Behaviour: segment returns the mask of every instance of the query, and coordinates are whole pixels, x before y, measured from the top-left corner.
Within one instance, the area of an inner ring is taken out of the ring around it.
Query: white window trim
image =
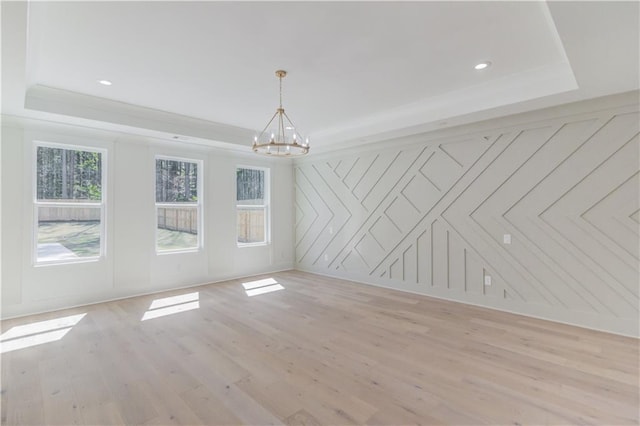
[[[57,143],[34,140],[33,145],[31,164],[32,166],[32,198],[33,204],[32,247],[32,265],[36,267],[93,262],[103,260],[106,256],[107,245],[106,244],[106,214],[107,192],[107,149],[83,145],[61,143]],[[101,175],[101,199],[99,202],[85,201],[76,203],[48,201],[39,201],[37,198],[37,178],[38,174],[37,157],[37,153],[38,147],[42,147],[100,153],[102,170]],[[81,207],[100,208],[100,254],[96,256],[81,257],[74,259],[38,260],[38,245],[39,211],[39,207]]]
[[[203,250],[203,195],[202,186],[204,171],[204,161],[199,159],[188,158],[164,155],[155,155],[153,160],[154,216],[154,221],[155,225],[154,232],[154,247],[156,255],[160,256],[183,253],[195,253]],[[190,202],[172,203],[155,201],[156,185],[156,174],[157,160],[164,160],[193,163],[197,165],[197,195],[198,201],[194,203]],[[193,208],[197,209],[197,227],[198,231],[197,236],[197,246],[193,247],[180,249],[162,250],[158,250],[158,208]]]
[[[237,195],[237,177],[235,180],[236,183],[235,188],[234,195],[236,210],[235,219],[236,217],[236,228],[235,237],[236,243],[238,248],[251,247],[267,246],[271,244],[271,228],[270,199],[271,185],[270,168],[265,167],[241,165],[235,165],[236,176],[238,169],[250,169],[263,171],[265,174],[264,204],[258,205],[248,205],[238,204]],[[265,211],[264,218],[265,240],[260,242],[246,243],[238,242],[237,224],[238,212],[240,208],[257,210],[262,209]]]

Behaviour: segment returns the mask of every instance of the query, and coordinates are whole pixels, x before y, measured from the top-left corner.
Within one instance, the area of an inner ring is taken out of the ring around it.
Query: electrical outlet
[[[490,286],[492,285],[492,281],[491,276],[487,275],[485,275],[484,278],[484,285],[486,286]]]
[[[331,226],[328,228],[329,234],[333,234],[333,227]]]
[[[328,261],[329,257],[328,258],[328,254],[324,254],[324,260],[327,261]]]
[[[511,244],[511,234],[504,234],[503,237],[503,243],[506,244]]]

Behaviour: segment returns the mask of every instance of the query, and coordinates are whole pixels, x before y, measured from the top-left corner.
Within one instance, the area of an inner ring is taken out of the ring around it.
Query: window
[[[201,246],[201,208],[200,185],[202,162],[198,161],[172,158],[156,157],[156,216],[157,220],[156,239],[156,252],[197,251]]]
[[[242,167],[238,167],[236,172],[237,176],[237,241],[239,245],[252,245],[267,244],[269,240],[269,189],[268,185],[269,177],[269,169]]]
[[[40,143],[35,145],[36,157],[35,195],[34,199],[35,237],[35,263],[65,263],[96,259],[104,255],[104,234],[105,200],[104,181],[106,151],[95,149]]]

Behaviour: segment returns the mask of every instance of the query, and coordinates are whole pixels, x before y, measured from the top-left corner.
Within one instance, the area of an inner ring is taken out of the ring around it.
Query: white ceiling
[[[482,118],[630,90],[638,89],[639,35],[639,3],[584,2],[236,2],[37,2],[3,5],[3,88],[12,85],[8,94],[3,93],[3,113],[52,119],[163,137],[173,136],[238,144],[248,149],[251,134],[265,124],[277,106],[278,84],[273,72],[281,67],[290,73],[284,80],[284,106],[302,133],[311,136],[315,146],[325,147],[338,142],[363,143],[385,137],[416,132]],[[494,65],[483,71],[474,70],[473,65],[488,59]],[[114,84],[108,87],[97,84],[97,79],[110,79]]]

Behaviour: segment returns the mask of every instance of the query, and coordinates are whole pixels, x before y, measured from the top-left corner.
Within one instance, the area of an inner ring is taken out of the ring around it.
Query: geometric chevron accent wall
[[[638,105],[498,130],[473,132],[444,141],[430,141],[428,135],[421,141],[400,148],[341,153],[295,163],[296,259],[298,269],[594,328],[638,336],[639,303],[639,164],[640,152]],[[512,241],[505,245],[505,233]]]

